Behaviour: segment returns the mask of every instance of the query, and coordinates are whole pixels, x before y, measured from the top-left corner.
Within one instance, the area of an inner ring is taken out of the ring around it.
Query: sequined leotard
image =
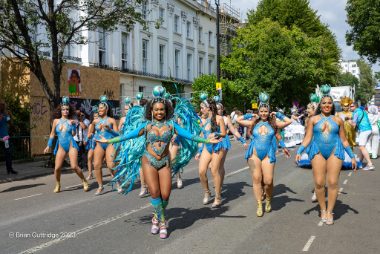
[[[111,130],[113,127],[113,125],[108,123],[108,117],[104,117],[106,118],[99,118],[98,124],[97,122],[95,125],[95,140],[100,139],[101,135],[102,136],[107,139],[114,137],[114,136],[111,132],[106,130],[105,126],[108,126]],[[104,151],[107,149],[108,144],[100,143],[99,143]],[[102,127],[101,129],[101,125],[103,125]]]
[[[79,150],[79,148],[76,142],[74,141],[73,136],[73,131],[75,131],[75,127],[71,124],[70,123],[68,119],[65,119],[61,118],[56,126],[55,130],[58,138],[55,149],[54,150],[54,154],[56,154],[60,145],[64,150],[67,154],[68,151],[69,153],[70,145],[76,149]]]

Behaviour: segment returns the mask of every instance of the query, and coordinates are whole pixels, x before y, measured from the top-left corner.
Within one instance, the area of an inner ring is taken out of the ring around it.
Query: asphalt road
[[[202,205],[203,194],[198,178],[196,162],[191,162],[184,171],[184,189],[178,189],[174,186],[167,212],[169,223],[169,238],[165,240],[150,234],[150,222],[152,209],[149,204],[149,198],[138,198],[139,186],[126,196],[112,192],[108,185],[103,195],[95,196],[96,183],[92,181],[90,193],[83,193],[78,177],[73,174],[63,174],[61,182],[63,191],[58,194],[53,193],[54,183],[54,175],[28,180],[0,184],[0,253],[168,253],[299,253],[303,252],[316,253],[379,253],[380,245],[378,238],[380,234],[380,163],[375,161],[378,170],[369,172],[359,171],[355,174],[350,171],[342,171],[340,179],[341,192],[335,210],[335,222],[333,226],[319,225],[318,206],[310,200],[313,186],[311,170],[297,168],[294,163],[294,156],[288,160],[280,153],[276,167],[274,197],[272,203],[273,211],[260,218],[256,217],[256,203],[253,198],[251,177],[244,158],[244,150],[239,143],[233,141],[233,147],[226,160],[226,177],[223,189],[223,206],[213,210],[210,205]]]

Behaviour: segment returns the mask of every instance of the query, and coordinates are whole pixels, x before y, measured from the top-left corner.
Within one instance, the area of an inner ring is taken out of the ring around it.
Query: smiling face
[[[261,107],[259,110],[259,117],[263,120],[267,120],[269,115],[269,111],[267,107]]]
[[[328,97],[324,97],[321,102],[320,106],[321,108],[321,112],[326,115],[331,114],[333,107],[333,102],[332,98]]]
[[[153,105],[153,111],[152,109],[153,115],[153,119],[160,121],[164,119],[165,119],[166,114],[165,110],[165,106],[162,102],[158,102]]]
[[[200,106],[201,112],[203,116],[208,116],[209,112],[210,112],[210,108],[208,107],[207,106],[205,103],[201,103]]]
[[[217,105],[217,114],[221,116],[223,116],[223,112],[224,110],[222,105],[218,104]]]
[[[307,109],[307,113],[310,118],[312,116],[315,115],[315,109],[313,105],[312,104],[308,104]]]
[[[100,105],[99,103],[98,112],[99,117],[103,117],[107,115],[107,107],[103,104],[101,103]]]

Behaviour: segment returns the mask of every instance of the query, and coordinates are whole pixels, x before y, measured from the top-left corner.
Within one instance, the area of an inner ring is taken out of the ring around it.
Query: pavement
[[[62,193],[53,194],[54,180],[51,175],[0,184],[0,196],[2,204],[0,208],[0,239],[1,253],[157,253],[259,253],[332,253],[336,254],[377,253],[379,249],[380,221],[380,160],[374,160],[377,171],[347,170],[341,172],[339,184],[340,192],[335,209],[335,224],[331,226],[321,224],[318,215],[318,205],[310,201],[313,187],[311,170],[296,168],[294,162],[294,156],[288,160],[279,154],[275,172],[274,184],[273,211],[260,218],[256,217],[256,204],[253,198],[251,176],[244,158],[244,150],[239,143],[233,142],[232,150],[228,154],[225,166],[226,170],[226,177],[223,189],[223,202],[221,207],[216,209],[211,208],[211,204],[202,205],[203,194],[198,177],[198,163],[193,161],[184,169],[184,189],[177,189],[174,184],[167,212],[169,223],[169,238],[165,240],[150,234],[151,207],[148,198],[138,198],[139,184],[127,195],[119,195],[107,185],[102,195],[94,196],[97,185],[93,179],[90,183],[90,192],[83,192],[79,178],[71,173],[62,175]],[[209,172],[210,187],[212,192],[212,178]],[[110,178],[106,177],[104,182],[109,182]]]

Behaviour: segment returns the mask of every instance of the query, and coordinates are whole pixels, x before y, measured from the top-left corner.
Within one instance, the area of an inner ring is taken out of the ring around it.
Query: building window
[[[148,67],[147,69],[148,63],[148,40],[143,39],[142,42],[142,70],[145,74],[148,70]]]
[[[211,75],[212,74],[213,66],[213,60],[209,60],[208,65],[209,74]]]
[[[177,15],[175,15],[174,18],[174,32],[176,33],[180,33],[180,17]]]
[[[164,72],[165,56],[164,58],[165,54],[165,45],[161,45],[160,43],[159,48],[159,70],[160,76],[164,76],[165,73]]]
[[[213,33],[210,31],[209,30],[208,37],[208,44],[211,48],[213,45],[213,39],[212,41],[213,37]]]
[[[188,39],[192,39],[191,23],[190,21],[189,21],[187,21],[186,25],[187,37]]]
[[[99,44],[99,64],[101,65],[105,65],[106,63],[106,36],[105,32],[103,28],[99,28],[98,30]]]
[[[198,64],[198,76],[201,76],[203,73],[203,57],[199,57]]]
[[[175,53],[175,77],[178,78],[180,77],[180,72],[179,74],[180,70],[180,50],[177,50],[176,48]]]
[[[356,64],[352,64],[353,69],[354,67],[358,67],[357,66]]]
[[[122,33],[122,39],[121,43],[122,49],[121,53],[122,69],[124,70],[128,68],[127,64],[128,42],[128,35],[126,33]]]
[[[139,86],[138,89],[139,93],[144,93],[145,87],[143,86]]]
[[[187,54],[187,80],[192,80],[192,54]]]
[[[147,19],[148,11],[147,5],[148,5],[147,1],[145,0],[143,2],[142,0],[141,7],[141,17],[145,20]]]
[[[203,28],[201,27],[199,27],[198,32],[198,43],[202,43]]]
[[[159,10],[159,18],[161,22],[161,25],[164,26],[165,22],[165,9],[160,7]]]

